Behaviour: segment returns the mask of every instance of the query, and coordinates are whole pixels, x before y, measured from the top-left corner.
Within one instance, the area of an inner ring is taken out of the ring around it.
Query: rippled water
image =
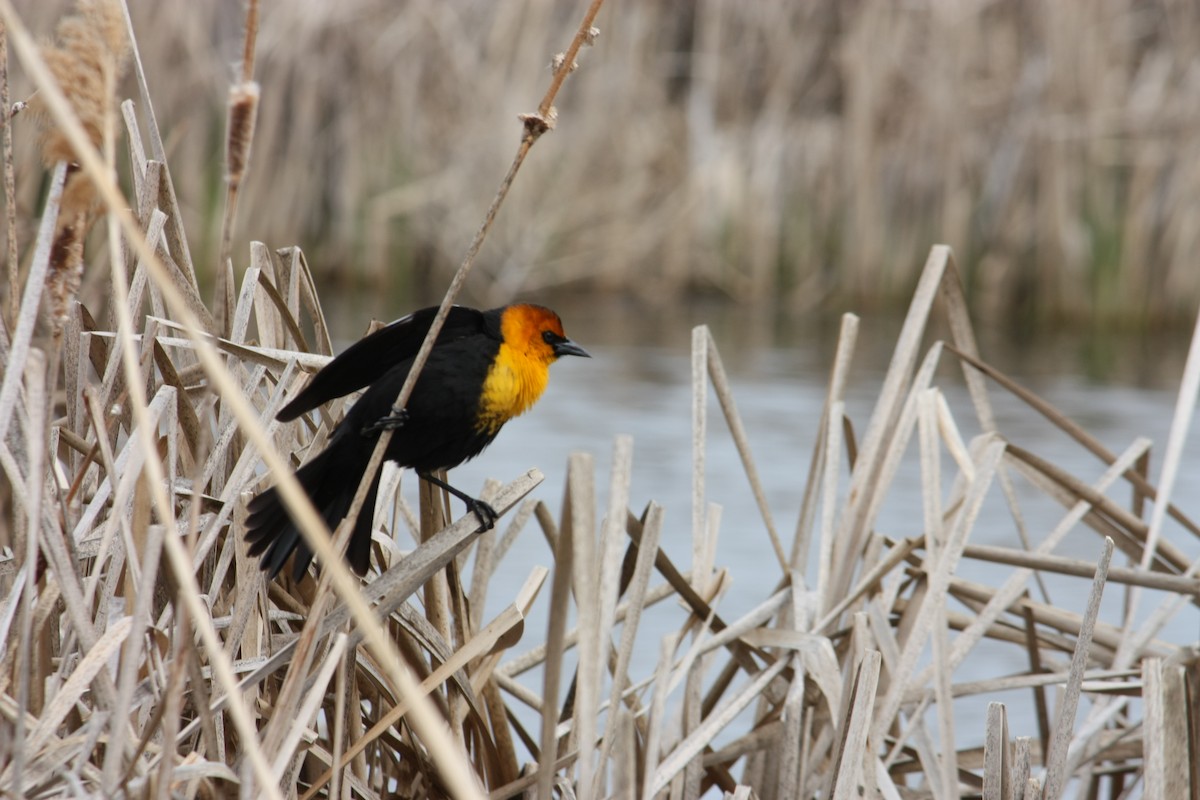
[[[683,570],[691,559],[690,337],[692,324],[708,323],[725,362],[771,510],[787,548],[794,531],[836,341],[837,321],[819,322],[785,317],[769,318],[736,308],[693,306],[651,310],[621,303],[557,303],[570,336],[593,352],[592,360],[566,359],[553,366],[549,389],[533,412],[509,424],[484,456],[451,472],[453,483],[472,492],[489,476],[507,481],[534,465],[547,475],[535,494],[559,514],[569,452],[582,450],[595,456],[599,508],[605,508],[612,443],[619,433],[635,437],[631,507],[637,514],[651,499],[666,508],[663,547]],[[1059,408],[1116,453],[1142,435],[1154,440],[1150,477],[1157,481],[1186,353],[1188,331],[1150,338],[1044,333],[1025,343],[997,333],[980,334],[983,356]],[[714,397],[710,396],[707,459],[708,500],[724,507],[716,563],[729,571],[733,583],[718,607],[727,621],[738,617],[770,595],[780,574],[748,483]],[[999,429],[1005,437],[1088,482],[1097,479],[1105,466],[1020,402],[989,383]],[[846,405],[858,436],[863,435],[902,321],[864,319]],[[893,538],[917,535],[924,529],[915,441],[891,491],[875,528]],[[510,602],[533,564],[552,565],[550,552],[532,521],[491,584],[489,613]],[[1014,648],[982,643],[953,676],[956,683],[1023,671],[1029,665]],[[1013,520],[995,486],[969,541],[973,543],[1020,547]],[[684,615],[671,603],[647,616],[633,673],[642,677],[652,672],[660,637],[678,626]],[[1190,436],[1173,500],[1194,518],[1200,510],[1200,436]],[[1038,542],[1066,512],[1018,481],[1026,525]],[[959,371],[946,366],[937,379],[966,438],[977,433]],[[1050,602],[1066,610],[1082,613],[1091,581],[1049,577]],[[1094,561],[1103,542],[1081,525],[1056,552]],[[998,587],[1010,568],[964,560],[957,576]],[[1195,608],[1186,608],[1163,636],[1177,643],[1194,643],[1200,630]],[[545,637],[547,586],[528,625],[520,651]],[[980,738],[987,698],[959,701]],[[1192,557],[1200,557],[1200,546],[1175,526],[1165,534]],[[1110,584],[1103,614],[1118,622],[1123,593]],[[1036,734],[1029,716],[1010,708],[1014,735]],[[1163,596],[1148,591],[1141,608],[1152,609]],[[1128,504],[1125,487],[1109,495]],[[961,730],[964,741],[978,738]],[[1113,565],[1125,563],[1118,551]]]

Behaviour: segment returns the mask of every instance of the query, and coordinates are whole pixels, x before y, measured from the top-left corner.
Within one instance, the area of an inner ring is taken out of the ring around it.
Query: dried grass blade
[[[41,538],[38,534],[42,512],[42,461],[44,457],[41,432],[45,424],[44,380],[45,360],[41,350],[32,350],[25,364],[26,390],[41,401],[33,407],[28,422],[30,428],[37,425],[37,431],[28,430],[30,483],[22,484],[14,468],[12,488],[21,487],[26,498],[24,526],[18,518],[13,544],[17,547],[13,559],[23,559],[19,579],[13,583],[18,587],[10,596],[7,618],[16,612],[19,600],[21,614],[16,653],[6,648],[0,666],[0,685],[7,689],[10,673],[10,657],[17,671],[17,698],[13,738],[18,744],[8,765],[13,785],[20,789],[27,779],[24,773],[27,753],[21,743],[25,740],[31,691],[37,688],[31,665],[35,626],[34,603]],[[6,635],[0,641],[10,642]]]
[[[85,367],[84,344],[92,339],[85,331],[82,309],[83,304],[76,304],[72,309],[67,322],[64,338],[63,359],[64,398],[66,407],[65,425],[60,428],[72,435],[86,430],[86,416],[83,404],[83,387],[88,386],[90,377]],[[72,453],[67,462],[67,469],[77,475],[85,461]],[[6,353],[0,347],[0,359],[6,359]],[[71,504],[74,500],[68,499],[66,503]],[[67,495],[71,497],[69,489]]]
[[[932,249],[923,269],[899,335],[876,405],[865,433],[850,481],[848,502],[839,526],[837,557],[840,564],[854,561],[840,558],[844,554],[859,552],[868,531],[866,520],[870,504],[871,487],[875,485],[904,403],[904,396],[918,356],[918,349],[937,293],[946,272],[950,257],[950,249],[939,245]],[[838,596],[849,588],[851,575],[843,569],[831,587],[832,596]]]
[[[291,339],[297,348],[304,352],[311,352],[311,349],[299,325],[287,303],[280,293],[275,283],[269,280],[260,280],[258,286],[270,302],[274,312],[278,315],[278,323],[282,324],[287,333],[286,337],[281,334],[277,337],[278,346],[282,348],[287,346],[287,338]]]
[[[308,312],[314,328],[316,352],[328,356],[333,354],[332,343],[330,339],[328,325],[322,308],[318,300],[314,277],[303,253],[297,246],[276,251],[280,258],[290,266],[292,277],[295,282],[299,303]],[[289,301],[291,298],[291,291],[289,286]]]
[[[850,694],[850,704],[841,727],[834,765],[830,773],[830,784],[826,793],[833,800],[852,800],[856,798],[866,745],[868,741],[880,671],[881,656],[878,651],[871,650],[866,652],[856,671]]]
[[[943,594],[931,600],[937,605],[934,628],[931,638],[934,675],[934,697],[937,708],[938,731],[940,736],[939,759],[941,785],[944,797],[952,798],[960,794],[958,776],[959,768],[955,730],[952,686],[952,671],[947,662],[946,656],[949,649],[948,640],[948,627],[945,622],[946,616],[945,598]]]
[[[1194,752],[1190,751],[1187,713],[1189,708],[1187,683],[1180,665],[1164,663],[1162,659],[1148,658],[1142,663],[1143,695],[1145,706],[1142,747],[1145,761],[1144,774],[1146,800],[1165,800],[1188,797],[1196,787],[1190,787],[1190,766],[1194,760]]]
[[[1046,800],[1058,800],[1065,788],[1067,777],[1068,747],[1075,718],[1081,686],[1089,658],[1092,636],[1114,547],[1113,540],[1106,538],[1101,556],[1098,562],[1092,587],[1072,658],[1070,672],[1046,760],[1047,770],[1045,793]]]
[[[1144,552],[1140,564],[1143,570],[1148,569],[1159,547],[1166,516],[1166,511],[1178,477],[1191,421],[1196,412],[1197,402],[1200,397],[1200,315],[1198,315],[1179,392],[1168,438],[1158,485],[1158,496],[1154,503]],[[1141,593],[1140,588],[1135,587],[1128,597],[1126,615],[1126,630],[1130,632],[1135,624]],[[1118,663],[1125,665],[1132,662],[1133,654],[1129,647],[1135,641],[1128,636],[1117,656]]]
[[[331,648],[322,662],[311,686],[295,714],[291,715],[290,725],[276,754],[272,767],[276,775],[282,776],[290,760],[294,757],[296,748],[309,723],[317,713],[323,701],[328,685],[346,650],[348,640],[345,635],[340,634],[335,637]]]
[[[660,751],[664,736],[667,690],[673,657],[678,644],[678,634],[668,634],[660,641],[660,653],[653,681],[654,688],[649,714],[644,748],[645,770],[643,781],[642,797],[651,798],[666,785],[658,782]]]
[[[740,640],[747,645],[772,647],[787,646],[786,642],[796,642],[800,647],[810,643],[815,638],[808,634],[761,627],[792,600],[793,591],[791,586],[785,586],[734,622],[725,624],[718,632],[708,637],[703,644],[702,653],[707,653],[722,647],[727,647]],[[715,617],[715,611],[709,611],[708,621]]]
[[[285,326],[280,317],[279,304],[275,302],[264,302],[260,300],[260,292],[265,292],[264,286],[277,284],[277,272],[273,254],[263,243],[255,241],[250,246],[251,256],[250,267],[258,270],[258,275],[254,283],[255,294],[253,304],[255,309],[256,325],[259,342],[265,346],[282,348],[286,346],[287,339]]]
[[[640,603],[634,603],[628,598],[618,606],[614,621],[623,622],[633,614],[639,614],[675,594],[674,588],[669,584],[664,583],[645,590]],[[499,666],[498,672],[507,676],[516,676],[528,671],[543,663],[545,656],[545,646],[544,641]],[[565,641],[567,647],[572,647],[577,643],[581,630],[576,627],[568,631]],[[633,582],[626,592],[632,592]]]
[[[693,733],[702,720],[703,683],[705,670],[705,660],[693,656],[697,648],[693,647],[689,653],[690,662],[687,669],[682,708],[681,735],[687,737]],[[673,785],[679,785],[680,795],[683,799],[699,798],[704,771],[703,760],[697,757],[687,764]]]
[[[161,242],[159,238],[163,235],[167,221],[166,215],[157,207],[157,203],[163,165],[156,161],[149,161],[137,168],[145,173],[139,178],[142,184],[135,196],[137,200],[137,220],[143,229],[148,231],[155,216],[161,217],[161,225],[158,236],[152,238],[147,234],[147,244],[157,252],[161,250],[165,253],[165,247],[160,247]]]
[[[149,279],[145,265],[143,260],[139,259],[135,266],[129,293],[129,305],[132,315],[136,317],[140,315],[145,302],[146,291]],[[146,238],[148,246],[153,249],[159,249],[161,239],[166,221],[165,215],[156,208],[152,208],[147,212],[146,223]],[[152,303],[154,314],[161,316],[161,299],[155,291],[150,286]]]
[[[968,545],[964,551],[964,557],[995,563],[1017,566],[1044,572],[1051,572],[1078,577],[1094,576],[1094,564],[1084,560],[987,545]],[[1108,582],[1140,586],[1177,594],[1193,596],[1195,602],[1200,602],[1200,579],[1130,568],[1113,567],[1109,569]]]
[[[813,628],[814,633],[827,632],[848,608],[873,589],[899,564],[908,559],[916,549],[922,545],[924,538],[915,536],[894,543],[887,553],[868,572],[861,576],[856,586],[820,619]]]
[[[704,515],[707,503],[705,478],[706,474],[707,418],[707,376],[708,349],[711,338],[706,326],[700,325],[692,329],[691,358],[691,381],[692,415],[691,419],[692,441],[692,545],[693,564],[703,561],[703,543],[705,528]]]
[[[799,791],[802,763],[802,755],[805,743],[803,727],[804,719],[805,677],[802,657],[798,654],[792,657],[791,662],[793,677],[789,684],[782,712],[782,733],[777,744],[779,751],[779,766],[777,771],[776,796],[782,798],[797,797]]]
[[[982,637],[988,629],[1022,592],[1031,570],[1017,569],[992,596],[985,608],[978,612],[970,625],[956,638],[951,651],[951,663],[955,668]],[[1138,440],[1108,469],[1094,485],[1097,492],[1102,492],[1134,463],[1149,444],[1147,440]],[[1036,553],[1051,552],[1088,509],[1088,504],[1080,501],[1059,523],[1039,546]],[[927,679],[927,669],[917,679],[919,684]]]
[[[927,552],[937,565],[946,553],[947,546],[941,498],[942,484],[939,439],[939,393],[935,388],[920,391],[917,401],[917,415],[922,485],[922,495]],[[934,674],[934,687],[941,756],[938,760],[942,795],[948,799],[959,794],[957,754],[956,750],[951,682],[952,668],[948,666],[946,657],[948,652],[945,594],[934,590],[926,601],[933,604],[932,663]],[[969,484],[974,480],[974,466],[963,472],[963,481]]]
[[[1004,452],[1004,441],[980,439],[976,461],[976,479],[969,485],[963,506],[958,513],[943,550],[928,578],[928,594],[939,598],[945,593],[958,562],[967,537],[976,519]],[[930,601],[922,604],[904,647],[894,675],[913,675],[913,669],[936,620],[937,603]],[[877,715],[872,734],[880,742],[899,710],[905,682],[893,681]],[[924,685],[932,668],[927,668],[912,681],[915,685]],[[954,661],[947,668],[954,669]]]
[[[1074,635],[1082,623],[1082,616],[1078,613],[1067,611],[1052,605],[1039,603],[1023,596],[1011,604],[1012,613],[1018,614],[1029,608],[1037,623],[1069,635],[1056,637],[1052,632],[1044,631],[1040,634],[1042,645],[1055,648],[1064,654],[1074,649]],[[974,609],[991,601],[996,591],[983,585],[955,578],[947,590],[955,597]],[[1093,637],[1093,646],[1098,648],[1107,658],[1114,654],[1122,636],[1121,629],[1114,625],[1097,621]],[[1024,642],[1024,636],[1016,623],[1007,626],[997,625],[990,632],[993,637],[1017,643]],[[972,618],[964,615],[951,615],[951,623],[956,626],[969,624]],[[1171,646],[1164,642],[1155,642],[1155,649],[1159,652],[1169,652]]]
[[[611,477],[608,496],[609,500],[600,536],[598,609],[599,613],[596,635],[599,657],[607,660],[607,654],[611,647],[611,633],[615,622],[620,580],[621,545],[624,540],[624,528],[632,471],[633,437],[622,434],[614,440]]]
[[[596,692],[595,698],[599,698],[601,689],[599,668],[601,663],[608,664],[613,653],[612,632],[615,623],[619,593],[621,564],[621,545],[624,539],[624,524],[627,512],[632,468],[633,438],[627,435],[619,435],[614,442],[608,506],[600,536],[597,605],[598,619],[595,626]],[[585,778],[581,770],[579,784],[584,792],[591,791],[593,795],[601,794],[606,770],[604,751],[605,743],[601,742],[602,749],[599,763],[595,767],[595,779],[590,775]],[[581,765],[590,765],[595,734],[594,720],[588,730],[580,732]],[[617,709],[610,705],[609,714],[610,722]],[[581,621],[576,630],[584,628]]]
[[[171,241],[171,229],[169,225],[164,229],[164,239],[154,246],[164,268],[163,275],[169,280],[172,287],[177,291],[180,302],[184,303],[204,331],[209,332],[215,330],[215,322],[211,313],[200,296],[199,289],[174,259],[169,248]],[[154,296],[156,301],[155,313],[161,315],[161,299],[157,291]],[[156,279],[151,288],[162,286]],[[167,168],[162,164],[161,169],[165,173]]]
[[[143,190],[147,160],[136,115],[135,105],[131,99],[126,99],[120,103],[120,110],[126,131],[126,139],[130,152],[130,165],[132,176],[134,180],[134,196],[141,200],[147,195]],[[157,198],[157,187],[153,195]]]
[[[886,495],[884,487],[892,486],[910,441],[917,427],[918,412],[923,392],[931,386],[937,367],[941,362],[942,342],[935,342],[929,349],[912,379],[908,393],[903,402],[899,418],[891,432],[887,448],[881,455],[882,462],[876,475],[880,485],[873,487],[870,497],[863,500],[869,506],[862,522],[866,527],[858,550],[841,549],[839,553],[860,560],[870,540],[869,532],[876,522]],[[847,576],[852,575],[854,564],[849,562],[843,569]],[[952,508],[956,502],[953,496],[945,505]],[[838,583],[844,587],[849,584],[847,580]]]
[[[1187,600],[1187,596],[1177,595],[1168,598],[1150,615],[1149,619],[1125,640],[1120,641],[1120,649],[1126,652],[1130,661],[1142,655],[1148,655],[1147,651],[1151,643],[1167,623],[1183,606]],[[1186,570],[1183,577],[1191,578],[1200,573],[1200,558]],[[1115,657],[1112,664],[1117,667],[1125,667],[1126,663]]]
[[[22,380],[49,266],[51,246],[66,174],[66,164],[59,164],[53,174],[34,253],[26,280],[26,285],[15,327],[9,344],[3,380],[0,384],[0,442],[7,441],[10,421],[24,417],[24,405],[19,403],[22,390]],[[9,477],[17,486],[22,482],[20,476],[14,474]]]
[[[603,774],[616,743],[619,702],[629,681],[628,669],[632,659],[642,611],[647,606],[644,601],[662,530],[663,510],[653,502],[647,510],[645,522],[641,532],[633,575],[626,593],[630,611],[623,622],[620,642],[616,652],[616,664],[613,669],[606,723],[601,746],[598,774]]]
[[[567,747],[578,751],[578,784],[590,787],[595,769],[593,758],[596,741],[596,715],[602,686],[602,666],[607,660],[608,647],[599,638],[600,624],[595,521],[595,467],[591,454],[571,453],[568,474],[570,506],[567,510],[568,524],[562,535],[573,537],[572,568],[577,620],[580,631],[574,700],[571,716],[574,722]]]
[[[159,566],[164,528],[160,525],[149,526],[139,552],[129,548],[127,570],[137,565],[136,580],[132,599],[134,606],[130,621],[133,635],[128,637],[121,656],[116,700],[112,710],[110,740],[115,743],[127,739],[128,715],[143,662],[143,642],[147,629],[151,625],[152,603],[155,597],[155,587],[160,582]],[[102,785],[106,793],[116,793],[126,748],[114,745],[105,750]],[[139,480],[147,480],[144,473]],[[147,519],[149,510],[147,502]]]
[[[550,800],[556,772],[551,767],[559,756],[559,742],[556,728],[560,712],[560,696],[566,625],[568,615],[574,556],[574,540],[569,531],[561,531],[554,552],[555,566],[550,599],[550,611],[547,634],[546,658],[544,666],[541,725],[538,759],[540,765],[537,784],[537,797],[541,800]],[[572,484],[568,482],[563,512],[569,515],[572,504]]]
[[[752,702],[760,697],[772,680],[779,675],[788,664],[787,659],[780,659],[760,672],[749,683],[712,713],[656,767],[646,796],[655,794],[664,789],[681,770],[711,744],[712,739]],[[665,676],[660,674],[656,678],[656,690],[660,683],[666,684]],[[656,693],[655,702],[659,699]]]
[[[527,580],[516,602],[506,608],[470,641],[446,659],[421,683],[420,691],[426,694],[430,693],[471,662],[510,645],[511,633],[523,626],[524,616],[548,574],[544,567],[536,567]],[[403,701],[387,712],[366,734],[349,747],[338,763],[344,765],[360,753],[407,713],[409,704]],[[330,769],[316,780],[302,799],[312,798],[332,777],[334,770]]]
[[[175,413],[190,453],[196,456],[200,451],[200,444],[202,435],[200,421],[194,407],[188,398],[187,389],[182,380],[171,359],[159,343],[155,341],[153,347],[154,360],[162,376],[163,383],[174,388],[176,395],[176,408]]]
[[[654,554],[654,565],[659,572],[674,588],[682,600],[697,618],[709,620],[714,632],[724,631],[728,625],[706,600],[694,591],[690,583],[678,570],[670,559],[661,549],[657,548]],[[739,666],[751,674],[757,674],[759,668],[754,655],[741,641],[734,640],[729,645]],[[640,549],[643,547],[641,525],[636,519],[630,516],[628,520],[627,532]],[[765,654],[758,654],[768,661],[773,660]]]
[[[263,587],[259,580],[259,565],[235,539],[230,536],[232,540],[233,560],[235,571],[233,591],[233,615],[226,633],[226,652],[232,655],[237,647],[241,645],[243,657],[262,653],[269,631],[266,610],[259,601],[258,596]],[[246,506],[238,503],[234,511],[232,530],[245,530]],[[209,594],[216,597],[224,583],[225,571],[219,568],[214,571]],[[256,624],[250,627],[252,616]]]
[[[718,349],[708,329],[704,328],[709,340],[707,351],[708,359],[708,372],[740,458],[778,563],[783,574],[789,574],[789,562],[768,504],[763,486],[751,452],[745,427],[738,412],[731,387]]]
[[[831,404],[822,435],[824,453],[822,458],[820,531],[817,585],[818,597],[822,599],[822,608],[845,608],[849,606],[848,597],[843,596],[836,603],[833,587],[836,580],[835,569],[835,554],[838,550],[836,536],[837,530],[838,494],[840,482],[840,455],[842,447],[842,422],[845,414],[844,405],[840,400]],[[826,618],[834,619],[841,614],[834,615],[831,609]]]
[[[974,466],[970,457],[969,451],[954,420],[944,394],[939,391],[937,395],[937,419],[938,431],[948,451],[958,468],[967,480],[973,480],[973,472]]]
[[[164,210],[168,213],[171,224],[168,229],[170,239],[169,243],[172,251],[178,253],[182,260],[185,273],[194,287],[197,283],[183,224],[183,219],[170,175],[166,167],[166,153],[157,122],[135,33],[126,2],[122,0],[132,60],[138,84],[141,101],[140,107],[146,116],[151,146],[154,159],[162,163],[165,180],[162,186],[162,191],[166,202]]]
[[[130,617],[123,617],[109,628],[88,650],[67,680],[42,712],[37,727],[31,731],[24,745],[27,752],[35,752],[49,740],[55,730],[123,642],[132,630],[134,620]]]
[[[7,643],[13,641],[9,637],[11,626],[24,597],[23,591],[28,575],[33,574],[33,569],[16,569],[15,576],[10,584],[6,595],[0,605],[0,641]],[[0,695],[6,690],[9,677],[8,672],[0,672]]]
[[[250,266],[245,271],[234,308],[232,318],[230,322],[227,338],[232,344],[243,345],[248,340],[250,319],[255,310],[255,295],[262,274],[260,266]],[[272,337],[271,344],[275,343]]]
[[[1118,457],[1082,428],[1034,393],[1026,389],[1004,373],[989,365],[948,345],[948,350],[958,357],[965,360],[1032,408],[1106,464],[1112,465]],[[1123,475],[1141,496],[1154,501],[1157,497],[1157,490],[1134,468]],[[1190,532],[1200,538],[1200,525],[1193,521],[1172,504],[1166,504],[1169,515]]]
[[[1032,747],[1032,739],[1026,735],[1015,739],[1013,751],[1013,767],[1011,777],[1011,787],[1010,792],[1004,799],[1020,800],[1024,795],[1024,790],[1030,778],[1031,765],[1033,761],[1031,753]]]
[[[959,350],[977,358],[979,352],[969,314],[968,304],[953,252],[946,245],[935,245],[930,253],[944,247],[945,259],[945,276],[940,284],[942,297],[953,340]],[[964,364],[963,374],[979,420],[985,432],[994,432],[997,426],[982,374]]]
[[[331,361],[330,356],[303,353],[296,351],[261,347],[254,345],[240,344],[227,339],[209,337],[205,334],[206,342],[215,349],[235,357],[240,361],[277,369],[292,361],[305,370],[315,372]],[[161,336],[157,340],[165,347],[174,347],[190,349],[196,349],[196,342],[190,339]],[[170,327],[178,328],[177,324],[167,320],[156,320]],[[100,338],[108,338],[103,334],[96,334]]]
[[[547,569],[539,566],[534,568],[514,600],[513,605],[522,617],[520,621],[502,634],[485,653],[474,656],[476,664],[471,673],[471,686],[477,692],[481,692],[484,684],[490,680],[503,653],[516,644],[524,633],[524,619],[528,614],[549,573]],[[489,641],[482,636],[487,630],[487,626],[476,637],[481,642]]]
[[[1012,792],[1012,756],[1010,752],[1007,713],[1003,703],[989,702],[987,709],[986,730],[984,755],[983,800],[1009,800]]]
[[[828,390],[812,455],[793,542],[791,564],[793,570],[803,571],[807,565],[813,519],[815,515],[818,489],[822,484],[817,477],[827,475],[829,468],[826,457],[830,419],[834,420],[840,432],[844,410],[839,413],[834,409],[835,404],[844,409],[844,395],[857,339],[859,320],[855,314],[843,314],[830,377]]]
[[[19,291],[19,259],[17,235],[17,209],[12,128],[13,107],[10,103],[8,69],[7,35],[0,29],[0,125],[4,126],[0,145],[0,160],[3,164],[3,187],[5,198],[5,229],[6,251],[5,255],[8,297],[8,307],[0,316],[0,341],[6,340],[8,327],[15,324],[19,311],[18,297]],[[0,346],[0,358],[3,354],[4,347]]]
[[[1111,521],[1118,530],[1120,538],[1114,539],[1125,549],[1134,549],[1133,557],[1140,561],[1147,553],[1145,546],[1149,530],[1147,525],[1098,490],[1073,476],[1068,472],[1019,447],[1010,446],[1010,454],[1017,459],[1048,478],[1068,492],[1075,501],[1084,501]],[[1192,561],[1179,548],[1166,542],[1162,542],[1149,567],[1179,573],[1186,570]],[[1134,442],[1143,446],[1138,461],[1150,452],[1151,440],[1140,438]]]

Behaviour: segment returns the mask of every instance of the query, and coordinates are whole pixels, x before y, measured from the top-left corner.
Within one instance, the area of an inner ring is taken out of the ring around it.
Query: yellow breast
[[[527,411],[540,397],[547,385],[549,362],[543,358],[520,350],[505,342],[500,345],[498,353],[486,377],[481,398],[477,428],[492,435],[508,420]]]

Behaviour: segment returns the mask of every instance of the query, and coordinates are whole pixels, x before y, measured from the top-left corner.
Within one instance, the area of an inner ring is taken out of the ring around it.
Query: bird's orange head
[[[561,320],[555,312],[543,306],[531,304],[514,304],[505,308],[501,316],[501,333],[504,344],[532,361],[547,365],[564,355],[590,357],[588,353],[565,336]]]
[[[540,396],[547,385],[549,365],[563,355],[590,356],[585,350],[566,337],[559,316],[545,307],[531,304],[514,304],[501,309],[500,324],[501,344],[484,383],[479,410],[478,427],[494,435],[506,421],[528,410]]]

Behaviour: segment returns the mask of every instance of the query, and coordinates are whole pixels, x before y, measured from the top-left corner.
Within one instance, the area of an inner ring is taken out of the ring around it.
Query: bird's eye
[[[554,344],[557,338],[553,331],[545,330],[542,335],[543,341],[549,344]]]

